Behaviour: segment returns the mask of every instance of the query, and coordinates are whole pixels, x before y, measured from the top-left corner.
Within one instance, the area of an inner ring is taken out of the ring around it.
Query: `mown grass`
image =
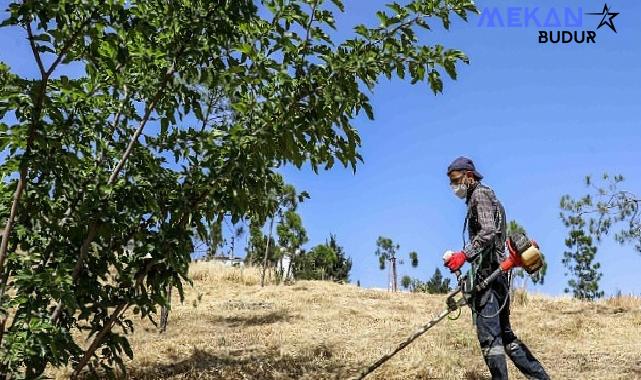
[[[190,270],[195,285],[187,290],[184,304],[175,297],[167,332],[161,335],[151,323],[139,320],[131,340],[136,357],[128,363],[128,378],[139,379],[346,379],[375,360],[444,308],[444,297],[438,295],[383,292],[327,282],[301,281],[289,286],[269,285],[260,289],[259,271],[254,268],[228,268],[208,263],[195,263]],[[538,357],[554,379],[641,379],[641,300],[637,297],[617,297],[593,303],[581,302],[567,298],[551,298],[533,294],[518,294],[512,308],[512,323],[516,332]],[[370,379],[489,379],[478,345],[469,310],[464,310],[459,320],[442,322],[376,371]],[[510,364],[510,376],[516,380],[525,378]],[[56,376],[63,379],[67,372],[59,371]]]

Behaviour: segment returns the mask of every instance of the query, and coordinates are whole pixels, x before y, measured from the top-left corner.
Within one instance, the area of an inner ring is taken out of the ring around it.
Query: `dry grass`
[[[161,336],[149,322],[140,321],[131,340],[136,357],[129,364],[129,379],[341,379],[348,378],[402,340],[444,307],[443,296],[404,293],[396,294],[325,282],[300,281],[291,286],[270,285],[261,289],[259,273],[255,268],[233,269],[206,263],[197,263],[192,266],[193,288],[188,288],[183,305],[175,298],[168,331]],[[638,297],[619,297],[595,303],[586,303],[564,298],[548,298],[532,294],[520,294],[512,309],[512,324],[518,335],[540,359],[554,379],[640,379],[641,375],[641,301]],[[469,310],[464,310],[460,319],[439,324],[375,372],[369,379],[489,379],[478,345]],[[524,379],[511,364],[510,372],[513,379]]]

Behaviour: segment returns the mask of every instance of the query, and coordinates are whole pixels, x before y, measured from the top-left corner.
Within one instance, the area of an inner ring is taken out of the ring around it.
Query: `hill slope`
[[[128,364],[130,368],[129,378],[146,379],[347,379],[373,362],[444,308],[444,296],[405,293],[395,294],[326,282],[301,281],[289,286],[270,285],[260,289],[257,269],[230,269],[207,263],[197,263],[192,266],[193,288],[188,288],[184,305],[175,297],[167,332],[161,336],[150,322],[140,320],[131,339],[136,358]],[[539,358],[554,379],[641,379],[641,301],[637,298],[621,297],[595,303],[585,303],[563,298],[555,299],[529,295],[512,307],[512,324],[517,334]],[[465,309],[457,321],[444,320],[376,371],[369,379],[489,379],[479,349],[469,310]],[[512,379],[524,379],[509,363]]]

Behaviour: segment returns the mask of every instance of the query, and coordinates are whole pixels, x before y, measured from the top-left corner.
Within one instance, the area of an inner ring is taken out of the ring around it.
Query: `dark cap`
[[[480,173],[476,171],[475,166],[472,160],[466,157],[462,156],[457,158],[448,166],[447,172],[448,176],[452,171],[471,171],[477,179],[481,179],[484,177]]]

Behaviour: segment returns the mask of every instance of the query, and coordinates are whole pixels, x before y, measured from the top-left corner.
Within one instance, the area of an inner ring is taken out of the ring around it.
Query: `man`
[[[457,197],[465,199],[468,209],[465,222],[470,240],[461,252],[447,252],[444,258],[446,267],[454,272],[460,269],[466,261],[472,263],[472,272],[475,285],[482,281],[497,268],[502,260],[505,247],[506,232],[505,213],[503,207],[496,197],[493,190],[481,183],[482,176],[475,168],[473,161],[465,157],[459,157],[452,162],[447,171],[451,187]],[[507,365],[505,357],[506,353],[521,372],[529,379],[550,379],[541,364],[515,335],[511,328],[509,318],[509,293],[507,276],[503,273],[484,290],[473,295],[470,303],[479,341],[485,360],[493,379],[508,379]]]

